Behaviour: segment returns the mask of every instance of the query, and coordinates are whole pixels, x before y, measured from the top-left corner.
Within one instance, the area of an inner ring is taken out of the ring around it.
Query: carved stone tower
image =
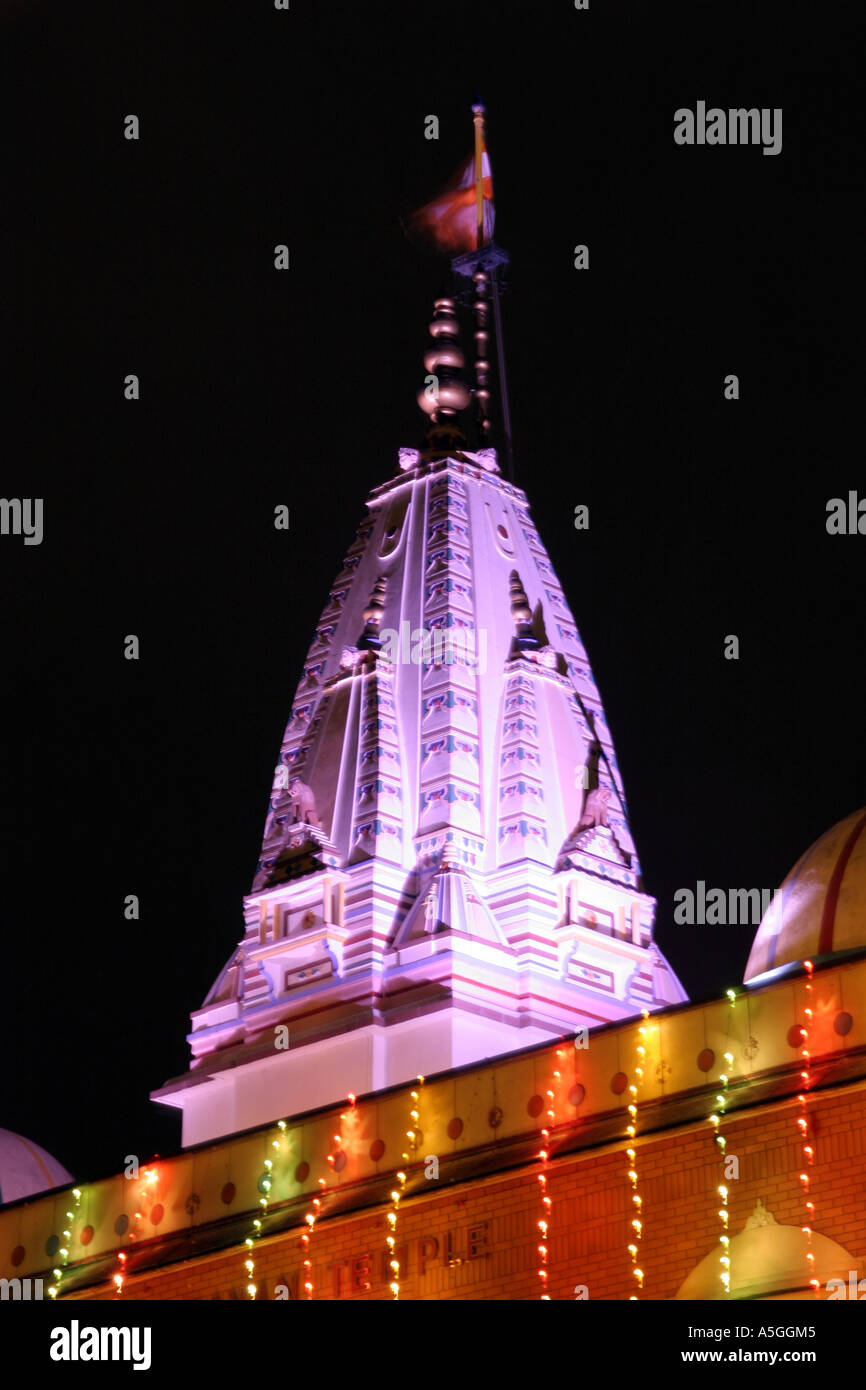
[[[573,617],[529,512],[525,493],[501,476],[495,449],[488,447],[486,330],[474,394],[465,384],[455,301],[437,300],[419,401],[431,420],[426,449],[402,448],[396,475],[373,491],[313,636],[282,743],[255,881],[244,903],[245,933],[192,1022],[190,1071],[154,1093],[154,1099],[182,1109],[185,1146],[387,1086],[685,1000],[683,988],[653,942],[654,900],[644,893],[618,765],[596,684]],[[461,419],[475,394],[481,424],[478,448],[469,448]]]

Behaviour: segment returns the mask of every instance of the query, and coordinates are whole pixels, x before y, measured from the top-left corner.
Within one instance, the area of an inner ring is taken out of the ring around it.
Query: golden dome
[[[860,809],[827,831],[803,854],[780,886],[762,919],[752,947],[745,974],[745,982],[750,983],[790,965],[836,953],[866,948],[866,809]]]

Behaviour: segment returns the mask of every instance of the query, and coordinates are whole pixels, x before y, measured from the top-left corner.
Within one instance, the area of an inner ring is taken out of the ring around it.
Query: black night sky
[[[0,2],[0,101],[3,129],[2,496],[44,498],[44,543],[0,536],[3,636],[1,1125],[40,1141],[82,1180],[180,1146],[180,1116],[151,1104],[148,1092],[186,1069],[188,1023],[240,936],[284,724],[312,633],[371,488],[394,474],[398,445],[419,445],[425,425],[414,403],[431,304],[448,266],[407,244],[398,218],[432,195],[472,145],[471,104],[479,89],[487,106],[500,241],[513,256],[505,323],[518,475],[592,661],[619,756],[647,887],[658,899],[657,939],[693,998],[712,997],[743,978],[752,929],[673,925],[674,890],[696,884],[774,888],[815,837],[864,803],[862,642],[866,537],[826,534],[827,499],[866,489],[861,426],[862,219],[853,212],[861,171],[856,83],[861,5],[590,3],[363,3],[172,3],[56,5]],[[676,147],[673,111],[697,104],[784,108],[783,149]],[[141,401],[123,401],[123,377],[141,376]],[[288,243],[292,269],[274,271],[273,247]],[[122,659],[127,633],[140,635],[141,661]],[[573,269],[574,244],[590,246],[590,271]],[[739,374],[741,400],[722,399],[726,374]],[[276,504],[290,506],[290,532],[273,530]],[[140,116],[141,140],[123,140],[126,114]],[[740,661],[723,660],[725,635],[740,636]],[[141,921],[123,919],[128,893],[140,895]],[[573,529],[576,504],[590,506],[590,531]],[[428,113],[441,121],[440,141],[423,139]]]

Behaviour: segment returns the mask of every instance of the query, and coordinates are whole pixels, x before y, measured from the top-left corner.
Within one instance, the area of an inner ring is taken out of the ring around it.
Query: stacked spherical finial
[[[530,622],[532,615],[527,596],[523,587],[519,574],[516,570],[511,570],[509,578],[509,585],[512,617],[516,624],[523,625]]]
[[[379,631],[384,612],[387,578],[380,574],[376,580],[367,605],[363,613],[365,626],[358,644],[359,650],[377,650],[380,646]]]
[[[488,305],[487,298],[489,286],[489,278],[480,265],[473,276],[476,297],[474,303],[476,326],[474,335],[476,354],[475,364],[476,384],[475,394],[477,405],[479,425],[483,439],[486,441],[489,436],[491,426],[488,412],[491,393],[488,385],[490,364],[487,358],[489,335],[487,328],[488,318]]]
[[[418,392],[417,399],[422,410],[436,422],[453,417],[469,405],[471,398],[470,392],[461,378],[460,373],[465,363],[465,358],[459,342],[459,325],[455,311],[455,301],[444,297],[436,300],[434,306],[434,317],[429,328],[432,341],[424,356],[424,365],[428,374],[424,387]]]
[[[535,651],[541,645],[532,628],[532,610],[518,571],[512,570],[509,576],[509,587],[511,612],[516,631],[512,650],[512,654],[522,651]]]
[[[387,581],[385,577],[380,575],[376,580],[369,602],[363,613],[365,623],[376,627],[380,624],[384,608],[384,598]]]

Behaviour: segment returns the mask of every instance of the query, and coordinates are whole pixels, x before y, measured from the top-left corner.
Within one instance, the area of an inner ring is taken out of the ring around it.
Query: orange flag
[[[476,160],[474,155],[461,165],[437,197],[411,214],[404,223],[404,229],[410,238],[442,252],[454,255],[475,249],[477,240],[476,175]],[[487,151],[482,138],[481,147],[481,163],[483,200],[482,227],[484,244],[492,238],[495,219],[491,168]]]

